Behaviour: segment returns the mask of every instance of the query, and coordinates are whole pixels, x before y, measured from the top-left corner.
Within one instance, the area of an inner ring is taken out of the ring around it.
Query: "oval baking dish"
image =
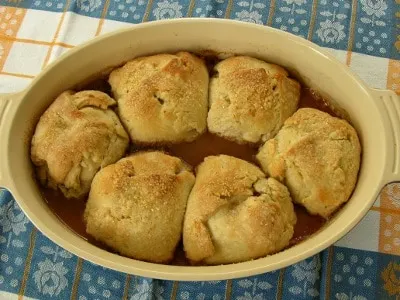
[[[400,142],[400,99],[394,92],[374,90],[367,87],[346,67],[312,43],[290,34],[268,27],[227,20],[211,19],[177,19],[142,24],[99,37],[70,51],[48,67],[22,93],[1,95],[0,104],[0,134],[2,142],[0,146],[0,186],[9,189],[24,212],[40,231],[63,248],[91,262],[126,273],[155,278],[174,280],[211,280],[235,278],[276,270],[304,259],[326,248],[338,240],[357,224],[370,208],[382,187],[389,182],[400,180],[400,152],[398,146]],[[361,139],[363,155],[358,182],[350,200],[320,231],[304,241],[277,254],[251,261],[221,266],[174,266],[148,263],[127,258],[103,250],[89,243],[67,228],[50,210],[43,200],[34,178],[29,155],[30,138],[37,119],[57,95],[109,67],[116,66],[134,57],[164,52],[173,52],[178,50],[199,51],[204,50],[249,55],[284,66],[299,77],[307,85],[316,90],[335,105],[347,112]]]

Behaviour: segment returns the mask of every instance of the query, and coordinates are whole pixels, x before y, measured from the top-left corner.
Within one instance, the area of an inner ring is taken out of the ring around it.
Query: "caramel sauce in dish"
[[[256,163],[255,158],[259,145],[253,145],[245,144],[241,145],[207,132],[191,143],[183,143],[162,148],[171,154],[181,158],[195,168],[206,157],[212,155],[226,154],[232,156],[248,161],[252,163]],[[83,217],[85,207],[86,199],[66,199],[61,192],[45,188],[41,188],[41,192],[47,204],[54,214],[68,227],[78,235],[89,242],[110,252],[115,252],[108,247],[97,241],[86,233],[85,225]],[[319,216],[310,215],[303,207],[295,204],[295,210],[297,217],[297,221],[294,234],[290,242],[290,246],[297,244],[316,232],[326,223],[326,220]],[[303,88],[299,104],[299,108],[304,107],[312,107],[326,112],[334,116],[338,116],[322,97],[312,90],[308,88]],[[84,87],[86,89],[90,88],[110,93],[109,85],[106,80],[99,78]],[[175,257],[171,264],[176,265],[189,265],[185,258],[181,242],[177,248]]]
[[[260,145],[238,144],[210,133],[206,132],[194,141],[189,143],[182,143],[161,148],[153,147],[144,149],[163,150],[170,154],[181,158],[194,168],[202,162],[206,156],[224,154],[239,158],[250,162],[256,164],[255,156]],[[86,232],[85,223],[83,217],[87,199],[67,199],[61,192],[41,187],[40,188],[43,198],[52,212],[60,219],[63,224],[82,238],[99,247],[110,252],[116,253],[107,246],[97,241]],[[296,204],[294,206],[297,217],[297,222],[294,229],[294,234],[290,242],[289,247],[297,244],[304,240],[322,228],[327,221],[322,217],[309,214],[304,208]],[[299,104],[299,108],[309,107],[318,109],[336,117],[340,117],[325,99],[324,99],[315,91],[307,87],[302,87]],[[108,82],[108,75],[110,70],[108,69],[97,76],[80,84],[75,86],[75,90],[98,90],[106,93],[112,96],[111,88]],[[213,74],[213,67],[221,60],[217,53],[207,51],[196,54],[204,59],[211,77]],[[182,240],[178,245],[176,250],[174,260],[169,264],[183,266],[190,265],[185,256],[183,249]],[[131,144],[130,151],[138,151],[143,149]]]
[[[189,164],[194,167],[201,163],[205,157],[222,154],[233,156],[250,162],[255,163],[255,156],[257,153],[258,147],[254,145],[247,145],[245,144],[241,145],[225,139],[213,134],[207,132],[194,141],[189,143],[183,143],[171,146],[166,148],[167,152],[182,159]]]

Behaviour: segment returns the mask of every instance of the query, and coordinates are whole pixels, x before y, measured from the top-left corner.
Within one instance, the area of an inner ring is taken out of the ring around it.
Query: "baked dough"
[[[190,168],[178,158],[167,155],[161,152],[141,152],[120,160],[114,164],[102,169],[94,178],[84,214],[87,232],[97,239],[125,256],[141,260],[158,263],[168,263],[173,257],[175,249],[181,237],[183,219],[188,197],[195,180],[194,175],[190,172]]]
[[[281,67],[253,58],[245,56],[235,56],[222,61],[214,67],[215,75],[211,78],[209,91],[210,95],[210,108],[207,121],[209,131],[231,140],[241,143],[256,143],[268,140],[276,134],[286,119],[294,113],[297,108],[300,95],[300,84],[296,81],[289,78],[286,70]]]
[[[110,75],[109,82],[119,107],[119,115],[134,142],[142,144],[155,144],[176,143],[184,141],[192,141],[206,130],[206,120],[208,105],[208,72],[204,62],[192,54],[185,52],[180,52],[174,55],[170,54],[162,54],[137,58],[127,63],[122,67],[113,71]]]
[[[89,191],[91,182],[96,172],[101,168],[118,160],[124,155],[129,143],[129,138],[115,113],[109,107],[116,105],[116,101],[103,92],[87,90],[75,93],[71,91],[63,92],[49,107],[41,117],[36,127],[31,144],[31,158],[36,168],[39,179],[42,184],[54,189],[59,188],[67,198],[73,197],[78,198],[86,195]]]
[[[257,159],[265,172],[271,176],[285,183],[290,191],[294,201],[302,205],[312,214],[317,214],[327,218],[342,204],[348,200],[355,186],[359,169],[361,148],[357,134],[354,128],[344,120],[333,117],[326,113],[312,108],[302,108],[286,121],[284,125],[275,138],[266,142],[257,155]]]
[[[184,223],[183,236],[183,243],[187,258],[194,262],[202,262],[208,264],[222,264],[239,262],[257,258],[280,251],[288,245],[294,231],[293,227],[296,222],[296,217],[288,189],[273,178],[266,179],[264,173],[255,165],[240,159],[224,155],[207,157],[197,168],[196,181],[189,197]]]

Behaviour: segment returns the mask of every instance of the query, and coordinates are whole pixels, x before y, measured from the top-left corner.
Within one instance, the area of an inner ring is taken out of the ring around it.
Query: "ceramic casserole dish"
[[[147,277],[172,280],[211,280],[235,278],[263,273],[285,267],[311,256],[328,247],[342,237],[357,224],[368,211],[380,191],[386,184],[400,179],[400,98],[391,91],[375,90],[368,87],[344,65],[312,43],[296,36],[268,27],[228,20],[208,19],[178,19],[146,23],[99,37],[68,52],[45,69],[31,84],[27,89],[17,94],[0,95],[0,186],[10,190],[20,207],[39,230],[54,242],[69,251],[91,262],[119,271]],[[164,52],[173,52],[178,50],[198,51],[209,50],[254,56],[283,66],[299,75],[302,81],[348,113],[353,126],[357,129],[362,143],[362,159],[358,182],[350,200],[321,230],[304,241],[286,250],[270,256],[247,262],[218,266],[177,266],[148,263],[120,256],[101,249],[87,242],[65,226],[50,210],[42,198],[34,178],[29,153],[31,135],[39,117],[59,93],[110,67],[116,66],[135,57]]]

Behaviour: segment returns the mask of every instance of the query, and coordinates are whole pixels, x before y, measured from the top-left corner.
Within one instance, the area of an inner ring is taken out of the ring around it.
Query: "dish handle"
[[[376,100],[377,104],[381,106],[380,109],[383,114],[383,118],[386,134],[387,132],[387,156],[385,172],[383,180],[383,185],[398,181],[400,181],[400,96],[395,93],[395,92],[388,90],[371,89],[371,93]]]
[[[8,132],[10,128],[12,116],[11,117],[12,112],[11,111],[12,107],[16,105],[22,93],[17,93],[1,94],[0,92],[0,188],[7,188],[9,183],[7,174],[6,169],[7,156],[6,151],[8,143],[7,141],[8,137]]]

